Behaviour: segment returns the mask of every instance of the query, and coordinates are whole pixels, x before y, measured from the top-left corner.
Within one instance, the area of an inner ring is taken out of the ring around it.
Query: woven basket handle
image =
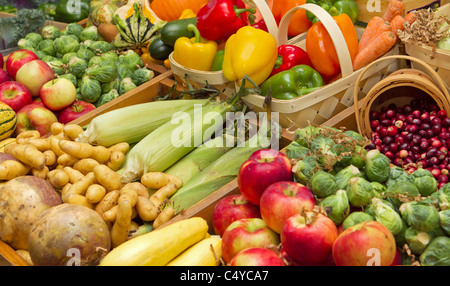
[[[339,61],[341,69],[342,77],[346,77],[353,73],[352,60],[344,37],[342,32],[336,22],[328,12],[321,7],[315,4],[307,3],[293,8],[288,11],[282,18],[279,24],[278,29],[278,45],[282,45],[290,43],[288,39],[288,28],[290,20],[293,15],[297,10],[302,9],[310,12],[314,14],[320,21],[324,26],[331,38],[335,48]]]
[[[259,11],[268,29],[268,31],[276,40],[278,37],[278,26],[271,10],[266,1],[267,0],[253,0],[252,2],[254,3],[256,7]]]
[[[432,67],[425,62],[417,58],[405,55],[393,55],[380,58],[372,62],[362,69],[356,80],[354,87],[354,103],[355,115],[358,131],[358,132],[362,134],[360,118],[360,114],[358,106],[358,96],[360,89],[360,83],[363,76],[371,67],[376,65],[380,62],[385,60],[398,59],[403,59],[412,61],[418,63],[426,69],[440,89],[447,100],[450,99],[449,93],[442,79]]]

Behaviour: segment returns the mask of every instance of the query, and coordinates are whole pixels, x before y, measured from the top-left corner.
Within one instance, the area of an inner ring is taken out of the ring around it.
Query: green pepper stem
[[[256,9],[254,8],[238,8],[235,4],[234,9],[235,13],[237,17],[240,17],[241,14],[247,12],[251,13],[252,14],[256,13]]]
[[[200,43],[201,41],[201,37],[200,33],[198,29],[195,24],[194,26],[194,24],[191,24],[193,23],[187,25],[187,30],[193,32],[194,32],[195,36],[195,41],[196,43]]]

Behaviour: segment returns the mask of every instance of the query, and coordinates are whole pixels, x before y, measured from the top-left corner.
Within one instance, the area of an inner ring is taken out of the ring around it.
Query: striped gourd
[[[10,137],[12,133],[13,133],[17,125],[17,118],[16,114],[12,108],[8,105],[6,103],[0,102],[0,140]]]

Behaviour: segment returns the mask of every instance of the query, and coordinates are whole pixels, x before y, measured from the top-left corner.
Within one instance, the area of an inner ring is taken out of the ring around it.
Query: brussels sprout
[[[374,197],[374,193],[373,188],[370,182],[362,177],[352,177],[348,182],[346,189],[348,198],[351,205],[355,207],[362,207],[366,206],[370,204],[373,197]]]
[[[56,57],[48,55],[45,55],[42,59],[42,61],[46,62],[48,64],[49,62],[54,60],[57,59]]]
[[[450,237],[443,236],[439,236],[432,240],[431,242],[425,250],[420,256],[420,261],[422,266],[450,266]]]
[[[70,59],[67,65],[68,67],[69,72],[76,76],[78,78],[82,78],[87,68],[87,64],[85,60],[75,56]]]
[[[102,59],[107,60],[109,59],[113,61],[114,62],[118,62],[118,55],[113,51],[108,52],[104,53],[101,55]]]
[[[358,224],[362,222],[369,221],[373,221],[375,220],[374,217],[368,214],[361,211],[357,211],[349,214],[345,219],[342,224],[343,230],[346,230],[348,228]]]
[[[64,64],[68,64],[71,58],[76,57],[77,55],[77,53],[75,52],[69,52],[71,53],[67,53],[62,56],[62,58],[61,58]]]
[[[450,208],[450,183],[448,183],[439,189],[440,190],[436,193],[436,197],[438,201],[439,206],[441,210],[445,210]]]
[[[385,183],[385,186],[388,187],[398,181],[405,181],[412,182],[412,180],[409,174],[402,169],[401,167],[397,166],[391,166],[389,172],[389,176]]]
[[[350,158],[349,164],[354,166],[360,169],[362,169],[365,165],[366,164],[365,159],[367,155],[367,151],[364,147],[357,145],[356,145],[354,150],[352,153],[351,160]]]
[[[126,64],[122,63],[118,63],[120,62],[116,63],[117,70],[118,74],[118,78],[120,81],[127,77],[130,78],[132,77],[133,73],[129,67]]]
[[[378,150],[374,149],[367,152],[366,157],[366,165],[365,172],[367,177],[370,181],[374,181],[382,183],[388,179],[390,171],[390,161],[388,157],[387,157]]]
[[[103,61],[98,64],[95,64],[87,69],[85,73],[91,77],[91,78],[96,80],[102,83],[112,82],[116,77],[117,79],[117,74],[118,72],[115,64],[108,61]]]
[[[326,210],[328,216],[336,225],[340,225],[345,219],[349,214],[350,210],[350,206],[346,191],[344,190],[337,190],[336,193],[325,198],[318,204]]]
[[[108,92],[109,93],[102,94],[98,101],[97,100],[96,107],[98,107],[120,96],[117,90],[115,89],[113,89]]]
[[[327,172],[322,170],[318,170],[311,178],[310,185],[311,190],[313,194],[320,198],[323,198],[331,195],[335,193],[338,189],[336,181],[333,175]]]
[[[411,198],[416,197],[420,195],[418,190],[414,184],[410,182],[404,181],[397,181],[399,182],[395,182],[388,187],[387,186],[386,193],[387,195],[396,206],[399,207],[402,203],[401,199],[404,198]]]
[[[68,24],[65,30],[66,30],[68,35],[76,35],[74,36],[79,37],[84,28],[78,23],[77,22],[73,22],[73,23]]]
[[[402,228],[400,232],[398,234],[394,235],[394,237],[397,247],[398,245],[401,249],[407,242],[405,237],[406,231],[408,229],[408,225],[402,219]]]
[[[89,61],[88,63],[88,67],[90,67],[94,65],[95,64],[99,64],[102,60],[103,59],[99,56],[93,56]]]
[[[103,94],[107,93],[113,89],[119,90],[120,82],[118,78],[117,78],[112,81],[108,83],[102,83],[101,86],[102,90],[102,94]]]
[[[343,169],[338,172],[335,176],[336,184],[337,182],[337,187],[340,189],[345,189],[348,184],[348,182],[351,178],[355,177],[360,176],[362,175],[361,171],[356,167],[352,165],[349,165]]]
[[[432,233],[422,231],[418,230],[413,227],[408,227],[405,233],[405,239],[408,246],[412,253],[419,255],[423,253],[426,248],[431,242],[435,237],[432,236]]]
[[[111,43],[104,41],[94,41],[90,47],[90,48],[94,50],[98,53],[105,53],[113,50],[114,48],[114,47]]]
[[[34,42],[28,39],[22,38],[17,42],[17,46],[21,49],[25,49],[32,48],[34,49],[38,46]]]
[[[77,52],[80,46],[78,41],[73,38],[74,37],[66,36],[62,36],[54,40],[54,47],[56,54],[60,56],[61,57],[66,54],[69,53],[73,52]]]
[[[384,203],[384,200],[377,198],[373,198],[372,201],[373,208],[375,215],[375,220],[387,227],[393,235],[397,235],[402,230],[403,224],[402,217],[392,208],[388,204]]]
[[[91,58],[95,56],[95,53],[91,50],[85,46],[81,44],[77,52],[77,57],[78,57],[86,61],[87,64]]]
[[[319,158],[319,163],[323,165],[325,169],[330,170],[337,161],[338,154],[335,149],[336,145],[333,139],[320,134],[317,138],[312,141],[310,149],[317,154],[318,160]]]
[[[300,160],[294,165],[293,170],[296,181],[304,185],[308,185],[311,179],[315,172],[319,170],[319,166],[317,162],[315,157],[311,156],[307,156]]]
[[[148,81],[154,77],[154,73],[153,71],[149,69],[144,67],[145,68],[140,68],[134,71],[131,77],[134,83],[138,86]]]
[[[127,93],[127,92],[132,90],[132,89],[136,88],[136,85],[133,83],[131,78],[124,78],[124,79],[120,81],[119,90],[119,94],[121,95]]]
[[[294,135],[294,141],[301,145],[302,146],[309,148],[311,143],[316,137],[319,133],[321,129],[320,127],[310,126],[305,127],[300,129],[297,129]]]
[[[41,60],[48,55],[42,51],[38,50],[36,50],[35,53],[37,55],[40,60]]]
[[[83,76],[80,87],[80,93],[83,100],[87,102],[93,103],[97,102],[101,95],[101,87],[100,82],[87,76]]]
[[[26,34],[24,38],[28,40],[33,42],[35,45],[35,47],[37,47],[39,43],[43,40],[43,38],[40,34],[35,32],[31,32],[31,33]]]
[[[430,196],[433,192],[437,191],[437,180],[435,179],[430,171],[425,169],[419,168],[412,173],[411,176],[413,182],[419,191],[420,194],[424,197]]]
[[[47,25],[43,27],[41,31],[41,36],[42,34],[43,39],[49,39],[54,40],[59,37],[60,37],[61,33],[61,32],[56,26],[52,25]]]
[[[82,30],[78,37],[79,37],[80,41],[84,41],[88,40],[97,41],[99,36],[98,31],[96,26],[88,26]]]
[[[402,204],[399,209],[402,217],[408,225],[413,227],[418,230],[428,232],[439,226],[439,214],[436,208],[430,205],[425,204],[417,202],[408,202]]]
[[[61,75],[65,73],[64,63],[63,63],[61,59],[56,58],[48,62],[47,63],[53,71],[55,73],[59,75]]]
[[[66,73],[68,74],[63,74],[58,77],[69,79],[67,80],[69,80],[73,83],[76,88],[78,87],[78,82],[76,76],[70,73]]]
[[[133,50],[128,50],[122,54],[118,57],[118,61],[125,64],[133,71],[139,68],[143,67],[143,62],[141,57]]]
[[[443,210],[439,211],[439,220],[440,226],[450,237],[450,210]]]
[[[358,145],[362,145],[364,141],[364,137],[359,133],[355,131],[351,130],[348,130],[344,131],[344,134],[349,137],[353,139]]]
[[[56,56],[56,52],[54,47],[53,44],[53,40],[49,39],[46,39],[42,41],[38,44],[38,49],[43,52],[47,54],[48,55],[52,56]]]

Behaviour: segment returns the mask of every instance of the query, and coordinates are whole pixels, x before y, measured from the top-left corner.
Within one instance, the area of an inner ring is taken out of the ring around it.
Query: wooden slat
[[[0,240],[0,266],[29,266],[29,264],[12,249],[9,245],[4,242]]]

